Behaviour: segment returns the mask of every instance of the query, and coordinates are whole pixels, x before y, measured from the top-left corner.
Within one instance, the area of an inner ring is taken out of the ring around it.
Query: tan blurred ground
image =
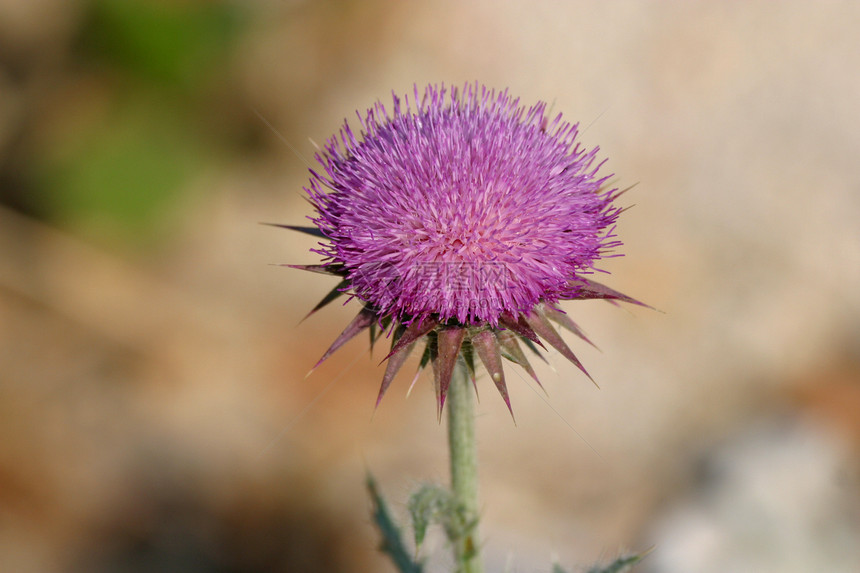
[[[517,427],[484,379],[479,426],[487,562],[498,571],[548,571],[553,553],[568,567],[582,566],[624,548],[657,547],[642,571],[860,571],[857,455],[860,451],[860,96],[860,9],[855,2],[385,2],[248,2],[249,24],[224,63],[212,112],[229,118],[237,133],[256,132],[257,145],[195,171],[186,196],[169,213],[167,240],[148,250],[110,244],[102,227],[54,224],[0,205],[0,572],[157,571],[163,558],[186,571],[390,571],[377,553],[362,479],[367,468],[376,474],[398,513],[416,482],[445,479],[444,436],[426,378],[407,401],[408,374],[397,382],[373,417],[373,402],[382,372],[361,340],[350,344],[306,381],[303,377],[357,308],[330,308],[298,324],[333,282],[268,263],[314,263],[312,239],[256,224],[261,221],[301,224],[311,210],[301,197],[314,142],[322,142],[354,111],[418,83],[477,81],[517,93],[527,103],[542,99],[583,125],[585,143],[600,146],[623,187],[638,181],[619,226],[625,257],[609,261],[607,284],[657,307],[662,313],[587,302],[566,306],[603,351],[575,346],[601,390],[554,356],[542,373],[548,398],[512,373],[510,385]],[[12,173],[47,141],[70,134],[108,99],[103,76],[80,74],[69,54],[77,39],[87,2],[0,0],[0,173]],[[294,153],[255,116],[256,109],[289,141]],[[724,469],[702,479],[702,467]]]

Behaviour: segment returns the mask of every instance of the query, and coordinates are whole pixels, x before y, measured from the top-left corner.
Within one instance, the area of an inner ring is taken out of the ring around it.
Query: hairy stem
[[[474,402],[467,369],[461,359],[454,370],[447,399],[449,417],[448,426],[452,489],[460,516],[461,529],[457,538],[453,540],[455,557],[458,566],[457,573],[481,573],[483,569],[479,555],[478,522],[478,503],[477,496],[478,486]]]

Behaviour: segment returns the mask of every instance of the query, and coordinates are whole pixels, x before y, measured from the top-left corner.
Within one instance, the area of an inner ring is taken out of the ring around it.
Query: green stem
[[[455,558],[458,565],[457,573],[481,573],[483,569],[480,558],[478,532],[478,502],[477,497],[478,485],[474,414],[474,399],[469,381],[469,375],[465,365],[461,359],[454,370],[447,398],[447,405],[449,416],[449,427],[448,425],[452,488],[461,516],[462,533],[454,541]]]

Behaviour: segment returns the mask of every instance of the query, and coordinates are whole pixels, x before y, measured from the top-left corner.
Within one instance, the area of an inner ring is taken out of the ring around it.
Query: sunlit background
[[[479,82],[518,94],[527,105],[543,99],[581,125],[586,145],[599,145],[620,187],[638,183],[626,196],[618,230],[626,256],[607,261],[605,283],[657,307],[658,312],[591,301],[564,306],[602,350],[570,340],[601,390],[554,353],[539,370],[547,395],[512,365],[509,383],[517,426],[487,379],[479,379],[482,534],[488,571],[549,571],[553,558],[573,572],[625,550],[655,549],[637,570],[647,573],[856,573],[860,568],[860,151],[860,4],[853,2],[570,1],[552,2],[325,0],[0,0],[0,571],[15,573],[393,572],[378,552],[363,476],[372,471],[403,522],[407,496],[422,481],[447,479],[444,426],[437,423],[431,382],[425,375],[406,399],[411,371],[398,379],[374,414],[383,353],[370,354],[362,336],[308,377],[304,376],[358,308],[332,306],[299,323],[334,283],[272,263],[315,263],[314,239],[258,223],[304,224],[312,212],[302,193],[317,145],[371,103],[431,82]],[[446,571],[446,549],[439,533],[421,550],[432,571]]]

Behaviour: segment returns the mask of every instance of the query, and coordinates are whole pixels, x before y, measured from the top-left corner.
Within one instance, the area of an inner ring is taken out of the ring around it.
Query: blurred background
[[[485,553],[489,571],[549,571],[553,557],[573,572],[623,551],[656,547],[638,570],[648,573],[860,571],[860,146],[860,4],[845,2],[550,2],[327,0],[0,0],[0,570],[18,573],[393,571],[379,553],[362,480],[372,470],[399,517],[409,493],[425,480],[446,481],[445,429],[436,422],[432,385],[425,375],[407,401],[408,372],[400,377],[374,415],[373,406],[382,371],[361,337],[305,380],[305,374],[358,308],[333,306],[298,324],[334,282],[271,263],[315,263],[314,239],[257,223],[303,224],[311,211],[302,191],[316,148],[358,110],[430,82],[480,82],[518,94],[527,105],[543,99],[583,127],[583,142],[600,146],[621,187],[635,183],[618,229],[625,256],[607,261],[605,283],[659,308],[659,312],[586,301],[565,306],[603,351],[570,341],[601,390],[555,354],[540,371],[547,397],[511,365],[507,370],[517,426],[487,380],[480,380],[479,426]],[[438,534],[422,549],[433,571],[447,570],[445,545]]]

